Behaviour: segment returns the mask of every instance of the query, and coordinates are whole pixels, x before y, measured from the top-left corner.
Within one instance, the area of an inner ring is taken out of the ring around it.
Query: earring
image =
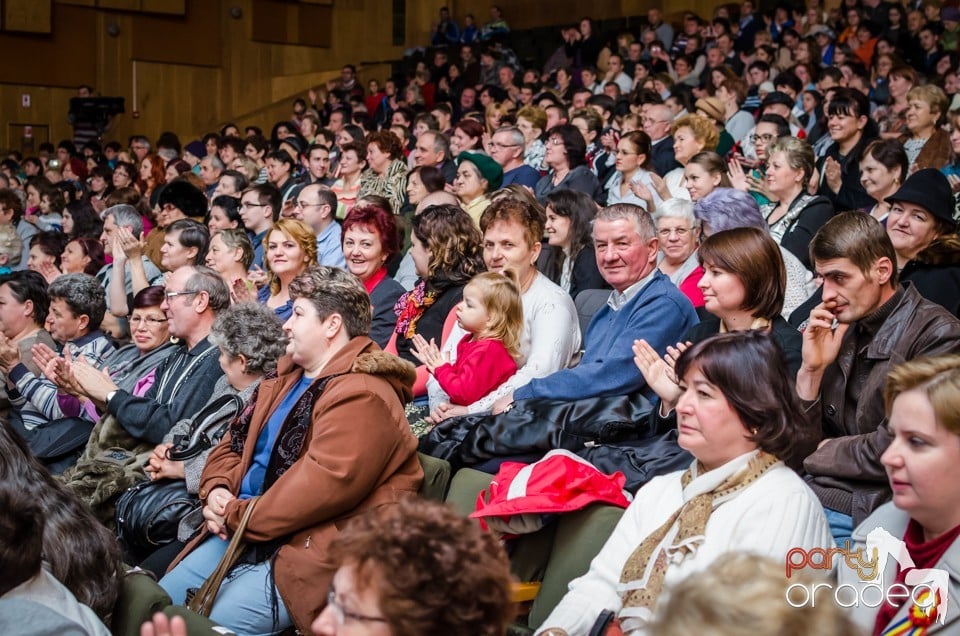
[[[759,430],[757,427],[753,427],[751,430],[751,434],[752,436],[756,436],[757,435]]]

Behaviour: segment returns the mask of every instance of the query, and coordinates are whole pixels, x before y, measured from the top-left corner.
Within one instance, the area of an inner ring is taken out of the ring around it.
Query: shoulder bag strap
[[[205,617],[209,617],[217,595],[224,579],[236,562],[244,547],[242,538],[253,510],[259,498],[254,498],[247,507],[235,532],[231,539],[226,551],[220,561],[217,567],[206,580],[187,605],[189,609]]]

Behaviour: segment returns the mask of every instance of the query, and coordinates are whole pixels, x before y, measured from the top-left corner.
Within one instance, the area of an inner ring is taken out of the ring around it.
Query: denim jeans
[[[265,636],[276,633],[292,625],[292,621],[284,605],[271,581],[268,561],[254,566],[240,565],[223,580],[209,619],[233,630],[240,636]],[[187,589],[199,588],[217,566],[226,550],[228,543],[217,537],[210,537],[180,562],[176,567],[160,580],[159,584],[168,593],[175,604],[185,604]],[[278,623],[273,622],[272,596],[277,598],[278,610]]]
[[[846,547],[845,542],[851,539],[853,529],[853,521],[852,516],[831,509],[825,508],[824,512],[830,528],[831,533],[838,547],[842,548]]]

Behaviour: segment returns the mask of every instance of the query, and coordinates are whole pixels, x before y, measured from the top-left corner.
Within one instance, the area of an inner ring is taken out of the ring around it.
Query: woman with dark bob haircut
[[[794,470],[817,441],[809,429],[782,352],[769,335],[753,330],[718,335],[688,347],[677,359],[675,384],[666,362],[651,349],[642,347],[635,360],[650,387],[663,397],[659,410],[677,418],[677,444],[692,455],[691,468],[652,479],[640,488],[615,529],[585,575],[571,582],[567,593],[540,628],[539,634],[587,634],[605,609],[614,612],[625,634],[641,632],[656,611],[665,589],[707,568],[721,555],[742,550],[783,563],[791,549],[825,549],[834,546],[820,501]]]
[[[767,224],[760,212],[757,202],[750,194],[733,188],[716,188],[713,192],[697,201],[694,207],[694,215],[701,224],[701,239],[705,240],[708,236],[726,230],[744,227],[753,227],[769,232]],[[812,273],[787,249],[781,245],[779,249],[787,271],[786,288],[782,314],[786,319],[798,307],[804,303],[815,291]]]
[[[388,344],[396,322],[396,315],[393,310],[397,300],[406,291],[399,283],[387,274],[386,263],[399,253],[399,235],[394,215],[382,206],[366,203],[362,203],[351,209],[344,220],[342,230],[342,247],[348,270],[360,279],[369,294],[373,310],[370,338],[383,348]]]
[[[546,151],[544,162],[549,172],[539,180],[534,189],[534,194],[541,205],[545,204],[547,195],[556,190],[564,188],[581,191],[595,198],[599,188],[599,181],[586,164],[585,154],[586,146],[583,136],[577,128],[570,124],[562,124],[553,127],[547,133]]]
[[[356,519],[330,546],[330,555],[337,569],[330,588],[327,605],[310,627],[314,635],[335,636],[345,615],[344,609],[377,618],[393,636],[419,636],[429,634],[469,634],[479,636],[502,636],[514,613],[510,597],[509,563],[503,550],[493,535],[441,503],[420,499],[408,499],[394,506],[386,506]]]
[[[781,316],[786,286],[786,271],[780,249],[766,231],[760,229],[745,227],[717,233],[707,238],[699,248],[698,257],[704,272],[698,284],[705,301],[704,309],[709,313],[685,335],[684,341],[698,342],[717,333],[758,329],[769,332],[785,354],[789,372],[795,376],[801,363],[802,335]]]

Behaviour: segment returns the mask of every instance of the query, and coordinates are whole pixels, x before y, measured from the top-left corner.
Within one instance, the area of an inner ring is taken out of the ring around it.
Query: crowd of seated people
[[[175,133],[42,144],[34,157],[11,151],[0,163],[0,558],[19,577],[0,586],[0,605],[53,629],[106,633],[124,570],[135,565],[153,573],[175,604],[186,604],[216,569],[240,526],[245,543],[208,616],[239,634],[342,633],[352,622],[393,634],[452,633],[502,634],[512,615],[505,555],[485,532],[417,494],[425,478],[418,452],[493,474],[507,461],[534,462],[561,446],[588,462],[605,445],[603,468],[626,473],[636,496],[588,570],[535,631],[550,635],[593,634],[608,617],[627,634],[671,633],[670,614],[703,571],[723,579],[744,552],[782,564],[790,551],[872,544],[881,526],[908,560],[888,563],[881,580],[915,589],[933,572],[959,571],[960,495],[956,495],[960,334],[960,9],[952,5],[848,0],[829,10],[817,0],[760,13],[748,0],[668,24],[658,9],[614,32],[587,18],[563,28],[547,60],[520,60],[499,7],[482,23],[442,8],[429,46],[407,57],[395,78],[366,77],[347,64],[338,79],[296,98],[290,118],[183,139]],[[932,605],[912,597],[817,617],[823,632],[906,633]],[[156,543],[117,511],[150,506],[163,488],[192,503]],[[628,402],[637,414],[628,439],[588,438],[589,421]],[[641,453],[653,436],[679,459],[657,463]],[[185,633],[184,622],[157,617],[144,633]],[[957,627],[956,599],[951,598],[944,634]]]

